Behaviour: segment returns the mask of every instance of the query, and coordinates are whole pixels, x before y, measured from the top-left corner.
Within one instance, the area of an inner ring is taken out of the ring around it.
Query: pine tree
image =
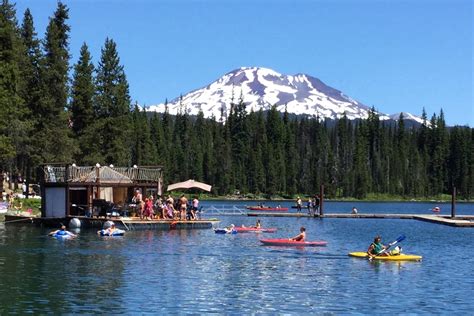
[[[338,195],[344,197],[350,196],[352,179],[351,178],[353,166],[352,164],[353,136],[352,125],[344,113],[342,118],[337,121],[336,126],[336,131],[335,157],[337,164],[337,180],[336,187],[338,187],[339,193]]]
[[[133,113],[132,114],[132,121],[133,129],[132,133],[133,137],[133,143],[132,147],[131,158],[132,164],[141,165],[155,165],[157,153],[156,152],[156,148],[153,143],[150,130],[150,124],[147,118],[146,110],[140,111],[140,110],[137,104],[135,104]]]
[[[165,140],[164,135],[163,125],[161,119],[157,113],[155,112],[153,116],[151,117],[150,122],[150,126],[151,140],[154,145],[156,149],[157,154],[156,159],[156,163],[160,165],[167,165],[168,149],[167,144]]]
[[[98,65],[96,81],[97,93],[95,100],[95,111],[97,118],[96,126],[97,136],[97,142],[99,146],[103,162],[107,164],[124,165],[130,165],[131,161],[130,118],[130,109],[131,103],[129,93],[129,87],[123,67],[120,62],[115,42],[111,39],[107,38],[101,53],[101,58]]]
[[[355,139],[356,140],[354,156],[354,167],[353,171],[354,175],[354,183],[353,196],[359,199],[364,198],[369,191],[369,175],[367,145],[367,134],[366,127],[364,122],[359,122],[356,128],[356,132]]]
[[[93,164],[98,159],[96,152],[98,148],[93,146],[95,135],[94,123],[96,118],[94,111],[94,97],[95,93],[94,76],[94,67],[92,63],[90,53],[85,42],[80,49],[80,56],[78,61],[74,68],[70,109],[72,124],[72,129],[78,145],[79,151],[78,155],[76,156],[77,162]]]
[[[36,114],[43,100],[43,96],[44,90],[42,85],[41,70],[43,59],[40,47],[40,42],[37,38],[37,34],[34,27],[33,18],[29,9],[27,9],[24,14],[23,23],[21,29],[21,37],[23,50],[21,65],[21,86],[20,93],[22,98],[25,102],[26,110],[25,117],[29,122],[28,127],[28,135],[29,141],[23,145],[24,158],[29,170],[32,164],[36,165],[40,160],[38,153],[42,151],[35,141],[35,128],[38,124]],[[27,172],[26,178],[29,178],[30,174]]]
[[[45,61],[45,65],[42,74],[44,85],[44,102],[41,102],[41,107],[38,111],[38,141],[43,149],[43,153],[42,157],[44,162],[61,162],[70,161],[75,151],[72,140],[69,119],[66,110],[67,106],[68,94],[69,47],[68,41],[70,28],[66,23],[69,17],[68,8],[59,1],[57,8],[47,27],[46,36],[44,41]]]
[[[8,0],[3,0],[0,6],[0,159],[1,169],[7,169],[11,172],[15,172],[17,167],[13,160],[16,155],[20,155],[24,157],[28,154],[27,145],[29,125],[25,103],[21,96],[21,88],[25,86],[24,82],[22,81],[20,67],[22,61],[26,58],[20,37],[20,33],[15,16],[16,12],[13,4],[10,4]]]

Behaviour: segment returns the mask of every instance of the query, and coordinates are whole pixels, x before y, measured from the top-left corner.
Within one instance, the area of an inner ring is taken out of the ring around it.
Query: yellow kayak
[[[407,254],[397,254],[399,255],[383,256],[379,256],[373,257],[373,260],[395,261],[418,261],[422,260],[422,256]],[[363,258],[368,258],[368,256],[366,252],[352,252],[348,254],[352,257]]]

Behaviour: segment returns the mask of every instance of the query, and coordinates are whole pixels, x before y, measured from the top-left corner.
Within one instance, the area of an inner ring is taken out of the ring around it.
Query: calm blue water
[[[261,218],[263,226],[279,228],[275,234],[254,234],[216,235],[212,230],[166,231],[132,231],[122,238],[99,238],[93,230],[81,230],[77,240],[60,241],[44,236],[47,231],[37,227],[0,225],[0,314],[17,313],[53,314],[76,313],[154,313],[179,314],[186,313],[263,314],[350,313],[374,314],[393,313],[455,314],[470,313],[474,310],[474,284],[473,269],[474,229],[456,228],[411,220],[280,218]],[[422,262],[371,262],[346,256],[349,251],[365,250],[376,234],[381,234],[386,243],[404,234],[408,237],[401,243],[405,252],[424,256]],[[306,226],[308,240],[326,240],[330,244],[323,248],[293,248],[260,246],[259,237],[289,237],[297,234],[300,226]],[[220,227],[231,223],[252,225],[256,218],[230,216],[221,218]],[[397,212],[410,208],[410,204],[383,204]],[[468,210],[473,204],[466,205]]]

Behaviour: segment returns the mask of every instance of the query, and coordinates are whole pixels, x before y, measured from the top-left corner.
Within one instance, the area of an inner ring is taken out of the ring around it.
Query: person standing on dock
[[[136,208],[138,212],[140,219],[143,219],[144,207],[143,197],[142,194],[139,189],[136,189],[134,197],[132,199],[132,203],[133,201],[136,205]]]
[[[180,215],[181,220],[186,220],[187,206],[188,201],[184,194],[180,197],[179,201],[179,205]]]
[[[196,195],[192,201],[191,214],[191,219],[193,220],[197,219],[197,215],[199,208],[199,201],[197,196]]]
[[[296,201],[297,211],[299,213],[301,212],[302,206],[302,201],[300,197],[298,196]]]
[[[308,215],[310,215],[310,217],[313,213],[313,201],[311,197],[310,196],[307,202]]]
[[[319,215],[320,215],[320,208],[321,200],[318,194],[316,194],[314,198],[314,216]]]

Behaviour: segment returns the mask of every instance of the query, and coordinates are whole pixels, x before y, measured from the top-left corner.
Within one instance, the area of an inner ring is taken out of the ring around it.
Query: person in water
[[[295,241],[301,241],[301,242],[305,241],[306,234],[305,231],[305,227],[301,227],[300,229],[300,233],[296,236],[292,238],[290,238],[290,240]]]
[[[76,235],[71,232],[67,231],[65,225],[62,225],[60,229],[53,231],[48,234],[50,236],[66,236],[76,237]]]
[[[103,229],[102,231],[100,230],[96,233],[100,234],[103,231],[103,234],[106,235],[112,235],[117,229],[115,225],[115,223],[111,223],[111,224],[107,229]]]
[[[231,224],[231,225],[225,228],[225,229],[227,233],[232,233],[235,229],[235,225],[233,224]]]
[[[389,254],[383,251],[388,248],[386,247],[388,246],[383,245],[381,241],[381,236],[376,236],[374,239],[374,241],[369,247],[367,251],[367,254],[372,257],[379,255],[380,256],[388,256]]]

